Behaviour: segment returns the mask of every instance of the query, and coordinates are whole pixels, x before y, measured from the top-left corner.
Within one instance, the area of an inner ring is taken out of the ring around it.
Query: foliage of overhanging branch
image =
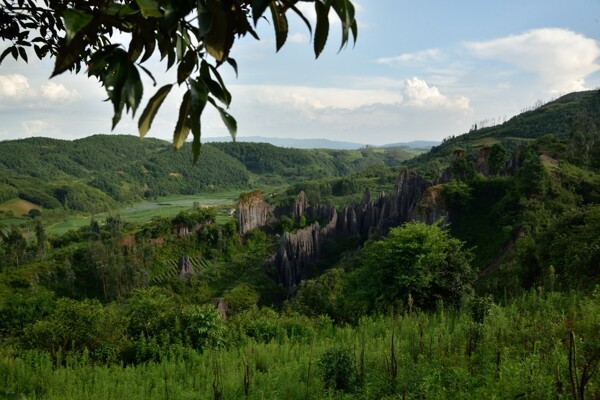
[[[52,77],[67,71],[81,72],[82,66],[87,68],[88,76],[97,77],[105,89],[114,109],[112,124],[113,130],[121,119],[123,108],[134,116],[140,105],[144,90],[140,71],[146,74],[156,83],[151,72],[143,65],[157,50],[168,71],[175,66],[176,74],[175,82],[162,86],[152,94],[142,111],[138,124],[141,138],[148,132],[158,111],[175,84],[186,86],[173,135],[173,146],[178,149],[192,132],[194,162],[200,154],[201,116],[207,103],[215,107],[234,140],[237,129],[236,120],[226,111],[232,99],[217,68],[226,62],[237,72],[237,64],[230,54],[235,40],[249,34],[258,40],[258,36],[254,29],[260,19],[264,17],[268,9],[274,31],[277,51],[285,44],[288,34],[288,16],[290,12],[300,18],[307,26],[313,38],[315,57],[320,55],[327,41],[330,13],[341,20],[342,39],[340,50],[352,39],[356,42],[357,28],[354,6],[350,0],[300,0],[305,3],[313,3],[316,14],[314,36],[311,23],[298,7],[299,0],[45,0],[0,0],[0,39],[9,45],[0,54],[0,63],[8,56],[28,62],[28,50],[33,49],[38,58],[53,57],[55,61]],[[115,42],[115,38],[125,35],[129,40],[128,46]]]

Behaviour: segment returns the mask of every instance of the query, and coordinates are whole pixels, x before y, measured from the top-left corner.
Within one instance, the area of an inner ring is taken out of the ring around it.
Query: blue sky
[[[502,121],[541,101],[547,101],[574,90],[600,88],[600,4],[597,0],[443,1],[357,0],[356,4],[359,27],[358,43],[339,52],[339,23],[333,23],[326,49],[318,60],[314,60],[308,32],[301,22],[290,14],[291,30],[287,45],[276,54],[271,24],[259,21],[260,42],[250,38],[237,41],[231,55],[239,63],[238,79],[227,65],[221,68],[234,98],[230,112],[238,119],[238,136],[265,136],[343,140],[374,145],[415,140],[437,140],[467,132],[472,125],[486,119],[489,123]],[[52,67],[52,61],[19,63],[7,58],[0,68],[0,140],[39,136],[73,139],[99,133],[110,133],[111,107],[98,83],[81,75],[68,74],[48,80]],[[174,91],[169,96],[148,135],[171,140],[180,97]],[[203,137],[226,136],[226,131],[215,112],[207,112],[203,120]],[[136,121],[125,115],[113,133],[137,134]],[[150,66],[161,83],[173,82],[175,71],[163,73],[165,67],[154,61]],[[149,98],[155,89],[147,83],[143,99]],[[302,8],[313,19],[311,6]]]

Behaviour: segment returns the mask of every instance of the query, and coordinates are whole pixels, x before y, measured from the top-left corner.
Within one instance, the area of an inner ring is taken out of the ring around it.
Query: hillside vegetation
[[[245,190],[258,186],[272,186],[283,185],[291,181],[340,176],[363,170],[372,165],[396,165],[413,156],[410,152],[394,149],[379,150],[367,149],[354,151],[285,149],[266,144],[242,143],[223,143],[207,144],[202,147],[202,155],[196,165],[192,165],[191,146],[187,145],[175,152],[168,142],[149,138],[142,140],[132,136],[97,135],[73,141],[37,138],[0,142],[0,204],[19,198],[43,208],[60,208],[90,212],[100,212],[115,208],[118,203],[130,203],[144,199],[170,195],[185,195],[234,189]]]
[[[592,91],[577,92],[566,95],[532,110],[520,114],[499,125],[473,130],[462,135],[449,137],[441,144],[432,148],[430,152],[414,158],[405,165],[417,168],[426,175],[432,177],[444,167],[448,166],[455,152],[464,152],[468,157],[477,158],[480,149],[498,143],[510,151],[515,150],[518,146],[545,135],[552,134],[557,138],[565,140],[573,136],[575,126],[581,126],[587,135],[593,135],[597,130],[597,125],[600,118],[600,94],[597,89]],[[589,146],[581,142],[582,149]]]

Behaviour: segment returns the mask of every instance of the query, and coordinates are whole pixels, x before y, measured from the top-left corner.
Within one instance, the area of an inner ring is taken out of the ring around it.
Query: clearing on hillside
[[[32,209],[42,210],[43,209],[39,206],[26,200],[20,199],[13,199],[0,204],[0,210],[11,211],[13,212],[15,216],[21,216],[25,215]]]

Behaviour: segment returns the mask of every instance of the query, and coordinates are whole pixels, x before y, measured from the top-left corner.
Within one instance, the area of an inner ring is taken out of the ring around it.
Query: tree
[[[37,251],[38,255],[43,262],[46,252],[46,239],[47,241],[46,235],[45,228],[41,221],[37,221],[35,225],[35,231],[37,242]]]
[[[501,171],[509,157],[507,152],[502,144],[497,143],[491,146],[489,158],[490,173],[497,174]]]
[[[55,62],[52,77],[69,70],[79,72],[86,65],[88,76],[98,77],[114,107],[113,129],[120,120],[124,108],[134,116],[140,104],[143,92],[140,70],[154,80],[152,74],[144,65],[158,48],[162,62],[166,59],[167,70],[176,66],[176,81],[159,88],[149,100],[138,121],[139,133],[142,138],[150,129],[155,115],[174,85],[184,85],[188,88],[183,96],[173,138],[174,147],[179,148],[192,131],[194,161],[199,157],[201,126],[200,118],[205,107],[209,103],[216,108],[233,138],[237,129],[237,122],[225,109],[231,103],[231,96],[218,70],[220,64],[227,63],[237,72],[237,62],[229,56],[235,40],[249,34],[258,39],[254,28],[269,8],[275,33],[277,51],[286,43],[288,31],[288,12],[295,13],[305,23],[312,35],[312,26],[298,6],[298,2],[313,3],[317,17],[313,38],[315,56],[319,56],[325,46],[329,30],[329,14],[333,10],[341,22],[342,38],[341,49],[349,42],[350,34],[356,42],[357,30],[354,6],[350,0],[71,0],[0,0],[0,39],[12,43],[0,55],[0,62],[9,55],[28,62],[28,49],[33,49],[38,58],[53,57]],[[130,39],[128,46],[115,42],[117,35]]]
[[[545,195],[550,185],[548,174],[536,151],[533,147],[528,147],[525,152],[522,164],[517,174],[517,185],[520,193],[524,193],[528,196],[541,196]]]
[[[470,264],[473,257],[471,251],[464,249],[461,241],[450,236],[448,232],[435,225],[413,222],[390,230],[388,236],[381,240],[368,242],[360,256],[361,263],[358,269],[353,272],[352,280],[356,289],[356,294],[371,311],[386,311],[386,307],[394,307],[400,302],[406,302],[410,294],[418,306],[425,307],[432,307],[438,299],[451,304],[457,304],[463,295],[470,294],[476,275]]]
[[[24,256],[27,248],[27,242],[25,238],[20,231],[16,226],[12,225],[8,234],[4,239],[5,244],[6,248],[5,252],[6,254],[7,265],[18,265]]]

